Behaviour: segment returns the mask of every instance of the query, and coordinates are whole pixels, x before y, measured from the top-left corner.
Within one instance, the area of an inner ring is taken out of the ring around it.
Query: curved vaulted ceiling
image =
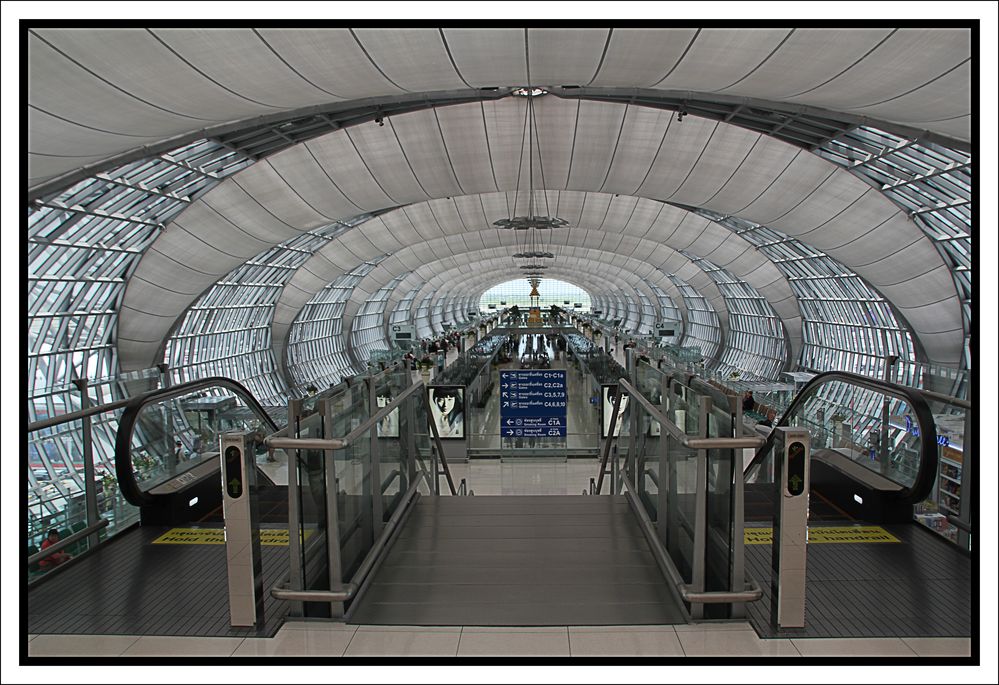
[[[641,89],[760,99],[788,105],[813,107],[924,130],[962,141],[970,140],[971,110],[970,99],[971,49],[969,32],[960,29],[686,28],[670,29],[610,28],[206,29],[106,29],[68,30],[36,28],[29,33],[29,184],[33,187],[91,164],[94,168],[129,151],[195,135],[211,135],[216,128],[316,106],[368,100],[385,103],[417,93],[440,93],[525,85]]]
[[[907,137],[967,150],[972,125],[970,32],[963,29],[618,29],[500,28],[328,29],[35,29],[28,31],[29,197],[44,198],[100,171],[208,137],[236,150],[249,166],[212,186],[186,197],[167,188],[149,191],[188,205],[168,217],[128,270],[114,322],[118,365],[127,372],[160,362],[166,342],[195,302],[228,274],[291,239],[345,223],[295,262],[275,288],[270,339],[276,362],[283,367],[289,332],[307,303],[328,284],[368,262],[344,306],[343,336],[369,297],[390,284],[384,316],[414,290],[413,309],[428,295],[436,307],[456,287],[475,295],[490,285],[522,275],[510,256],[516,249],[514,232],[496,230],[492,222],[526,210],[525,179],[533,176],[539,208],[569,221],[569,228],[545,232],[544,247],[558,256],[546,273],[600,292],[619,292],[657,302],[654,286],[668,293],[687,318],[675,277],[692,287],[714,307],[724,336],[729,323],[726,299],[699,260],[746,283],[765,297],[784,326],[791,364],[802,346],[802,307],[786,265],[731,226],[765,226],[845,265],[889,301],[915,337],[924,360],[957,366],[965,344],[966,323],[951,264],[913,218],[920,213],[893,203],[889,185],[876,186],[811,150],[855,125],[875,125]],[[530,83],[556,94],[535,99],[534,167],[523,158],[527,100],[506,94]],[[864,164],[895,151],[870,149]],[[303,134],[301,116],[322,124]]]
[[[733,235],[691,215],[682,226],[675,210],[664,210],[666,200],[764,224],[805,241],[854,270],[882,292],[906,318],[933,362],[957,363],[964,339],[958,297],[948,268],[928,238],[903,211],[875,189],[843,169],[790,144],[733,125],[692,117],[678,123],[669,113],[649,108],[542,97],[535,106],[540,150],[533,174],[549,189],[585,191],[606,199],[585,215],[571,202],[546,204],[553,214],[567,213],[578,222],[554,234],[611,236],[618,225],[628,227],[626,253],[656,247],[635,242],[647,234],[716,261],[752,284],[767,286],[780,277],[753,275],[766,260]],[[382,220],[348,232],[324,251],[326,262],[343,270],[376,254],[393,253],[421,240],[483,232],[497,213],[507,215],[513,206],[475,209],[477,202],[461,197],[515,190],[527,173],[522,155],[526,100],[510,97],[499,101],[440,107],[393,117],[382,126],[371,123],[338,131],[286,149],[230,177],[187,208],[162,233],[139,264],[125,294],[119,330],[119,350],[123,369],[153,365],[172,324],[206,287],[255,254],[297,234],[359,213],[410,204],[389,228]],[[327,269],[319,279],[303,270],[286,290],[298,290],[296,279],[309,282],[302,290],[313,294],[333,272]],[[417,257],[430,258],[433,247],[412,245]],[[453,198],[444,203],[427,203],[438,198]],[[448,209],[444,219],[433,212]],[[671,218],[658,225],[662,213]]]

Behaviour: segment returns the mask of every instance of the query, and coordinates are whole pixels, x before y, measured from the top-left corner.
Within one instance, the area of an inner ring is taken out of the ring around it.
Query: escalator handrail
[[[936,478],[938,462],[938,451],[935,421],[924,394],[918,389],[843,371],[827,371],[817,375],[805,384],[776,423],[750,463],[744,469],[745,473],[758,466],[772,449],[777,427],[787,426],[789,420],[818,387],[836,381],[845,382],[871,391],[894,395],[904,399],[915,414],[921,440],[919,467],[912,486],[896,491],[885,492],[883,496],[905,503],[916,504],[929,496]]]
[[[138,418],[142,410],[146,405],[175,398],[203,389],[215,387],[223,387],[236,393],[244,403],[267,423],[271,433],[278,431],[278,426],[247,388],[238,382],[229,378],[213,376],[151,391],[131,398],[124,405],[125,409],[119,421],[115,444],[115,464],[116,476],[121,493],[128,502],[137,506],[149,505],[155,501],[155,497],[140,488],[136,480],[131,457],[132,435]]]

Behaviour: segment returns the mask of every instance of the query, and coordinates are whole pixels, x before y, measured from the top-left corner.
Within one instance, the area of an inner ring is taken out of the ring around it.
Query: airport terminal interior
[[[828,26],[789,23],[531,24],[373,26],[62,23],[38,20],[21,25],[26,318],[20,524],[21,664],[138,656],[161,660],[219,657],[517,658],[656,657],[697,664],[748,659],[979,663],[977,346],[973,282],[979,58],[976,21]]]

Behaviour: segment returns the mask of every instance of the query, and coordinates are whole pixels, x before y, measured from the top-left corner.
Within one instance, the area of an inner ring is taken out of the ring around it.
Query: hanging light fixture
[[[546,251],[529,251],[527,252],[520,252],[513,255],[514,258],[534,259],[539,258],[549,258],[553,259],[556,257],[553,253]]]
[[[524,189],[522,185],[522,173],[518,173],[517,184],[513,206],[508,217],[492,222],[496,228],[514,231],[517,250],[512,256],[517,260],[528,260],[520,269],[531,272],[539,278],[546,266],[541,260],[555,259],[556,255],[551,250],[543,249],[543,237],[539,232],[567,226],[569,222],[537,207],[536,190],[544,191],[544,172],[540,149],[540,142],[535,134],[537,127],[534,105],[534,98],[547,94],[543,89],[528,87],[515,90],[514,95],[527,98],[527,108],[525,114],[525,122],[526,134],[520,157],[520,167],[522,171],[526,156],[528,171],[526,188],[527,192],[527,202],[526,211],[518,211],[519,199]],[[541,182],[539,189],[534,188],[534,152],[537,144],[537,149]],[[518,235],[523,235],[524,239],[522,244]],[[526,146],[527,155],[523,154]]]

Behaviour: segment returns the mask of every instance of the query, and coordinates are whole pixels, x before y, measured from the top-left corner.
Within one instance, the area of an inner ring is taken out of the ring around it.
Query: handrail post
[[[744,479],[742,448],[732,448],[728,453],[731,471],[730,479],[733,490],[730,497],[731,507],[731,529],[732,561],[729,587],[732,592],[741,592],[745,585],[745,545],[744,538],[745,516]],[[741,400],[733,395],[731,402],[733,420],[731,437],[741,436],[743,429]],[[746,608],[744,604],[733,602],[730,607],[730,618],[741,618],[745,616]]]
[[[298,478],[299,449],[285,449],[288,472],[289,550],[291,590],[304,591],[302,556],[302,549],[305,542],[302,533],[302,522],[300,515],[301,499]],[[290,399],[288,405],[288,437],[299,438],[299,418],[301,414],[302,399]],[[295,616],[304,616],[304,602],[292,601],[290,615]]]
[[[378,439],[378,424],[376,423],[369,432],[369,468],[368,481],[371,485],[372,533],[372,539],[377,539],[381,533],[384,525],[382,496],[380,487],[381,479],[380,447]],[[377,403],[377,383],[375,378],[369,376],[363,379],[368,389],[369,416],[375,416],[379,410]]]
[[[84,468],[86,519],[88,529],[97,523],[99,517],[96,488],[96,474],[94,461],[92,427],[92,418],[88,415],[81,418]],[[85,378],[80,378],[73,381],[80,391],[81,401],[81,410],[89,409],[91,403],[88,391],[89,381]],[[99,537],[96,529],[87,539],[88,549],[93,549],[99,544]]]
[[[691,583],[690,588],[693,593],[704,593],[705,585],[707,526],[707,489],[708,485],[707,470],[707,449],[696,449],[695,512]],[[707,438],[708,428],[707,424],[711,406],[711,397],[701,396],[698,409],[699,415],[699,437]],[[704,610],[703,604],[691,604],[691,617],[697,619],[703,618]]]
[[[329,586],[330,590],[341,586],[343,582],[339,534],[339,515],[338,508],[339,496],[336,473],[334,449],[323,450],[325,490],[327,562]],[[317,409],[323,417],[323,438],[328,439],[332,438],[333,426],[333,403],[328,397],[317,401]],[[330,610],[332,618],[341,618],[344,613],[343,601],[330,603]],[[378,488],[378,484],[373,484],[372,488]]]

